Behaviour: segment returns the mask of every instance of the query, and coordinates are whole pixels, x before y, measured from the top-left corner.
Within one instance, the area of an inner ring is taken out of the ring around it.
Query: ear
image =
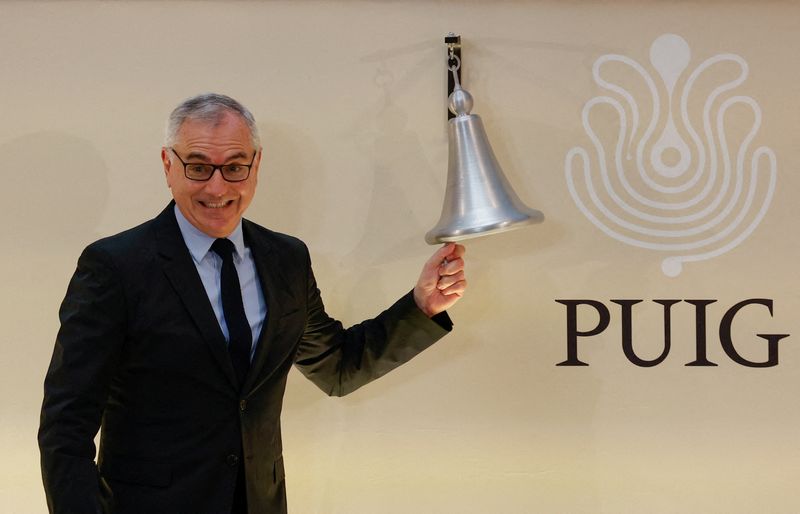
[[[251,170],[251,174],[255,176],[257,178],[259,167],[260,169],[260,164],[263,152],[263,147],[258,149],[257,154],[253,163],[252,169]]]
[[[170,182],[170,172],[172,163],[171,157],[169,155],[169,151],[166,147],[162,147],[161,152],[161,157],[165,175],[168,187],[171,187]]]

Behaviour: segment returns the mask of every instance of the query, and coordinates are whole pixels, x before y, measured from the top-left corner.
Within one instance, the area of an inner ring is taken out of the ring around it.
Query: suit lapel
[[[253,227],[249,221],[243,219],[243,229],[246,242],[250,246],[267,306],[267,315],[260,335],[254,357],[244,385],[243,391],[250,391],[255,385],[273,372],[285,360],[288,351],[292,351],[294,345],[288,348],[274,348],[280,328],[280,321],[286,311],[287,306],[294,306],[298,303],[293,297],[291,288],[281,271],[280,257],[267,237]]]
[[[181,234],[173,210],[175,202],[171,202],[168,206],[155,220],[155,227],[158,251],[161,258],[164,272],[170,282],[191,316],[208,348],[232,386],[238,389],[237,380],[227,349],[227,345],[199,275]]]

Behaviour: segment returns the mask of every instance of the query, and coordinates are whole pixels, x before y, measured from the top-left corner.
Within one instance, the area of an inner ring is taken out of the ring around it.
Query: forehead
[[[224,112],[217,116],[209,119],[201,118],[189,118],[184,121],[176,135],[176,145],[186,150],[205,151],[211,152],[244,151],[250,152],[254,149],[252,143],[252,136],[246,122],[238,115],[228,112]]]

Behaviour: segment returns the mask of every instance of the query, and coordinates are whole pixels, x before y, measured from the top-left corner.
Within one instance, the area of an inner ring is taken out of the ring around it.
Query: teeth
[[[204,205],[209,208],[222,208],[226,206],[229,202],[220,202],[216,203],[208,202],[204,202]]]

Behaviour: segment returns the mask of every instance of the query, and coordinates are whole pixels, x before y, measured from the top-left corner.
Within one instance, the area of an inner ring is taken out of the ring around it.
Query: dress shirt
[[[224,336],[229,341],[229,332],[224,318],[221,293],[221,275],[222,259],[210,249],[215,239],[199,230],[186,219],[176,204],[174,212],[185,243],[191,255]],[[267,307],[251,251],[244,243],[241,219],[235,229],[227,238],[232,241],[235,247],[233,258],[242,291],[242,297],[246,316],[251,328],[253,342],[250,355],[252,360],[265,319]]]

